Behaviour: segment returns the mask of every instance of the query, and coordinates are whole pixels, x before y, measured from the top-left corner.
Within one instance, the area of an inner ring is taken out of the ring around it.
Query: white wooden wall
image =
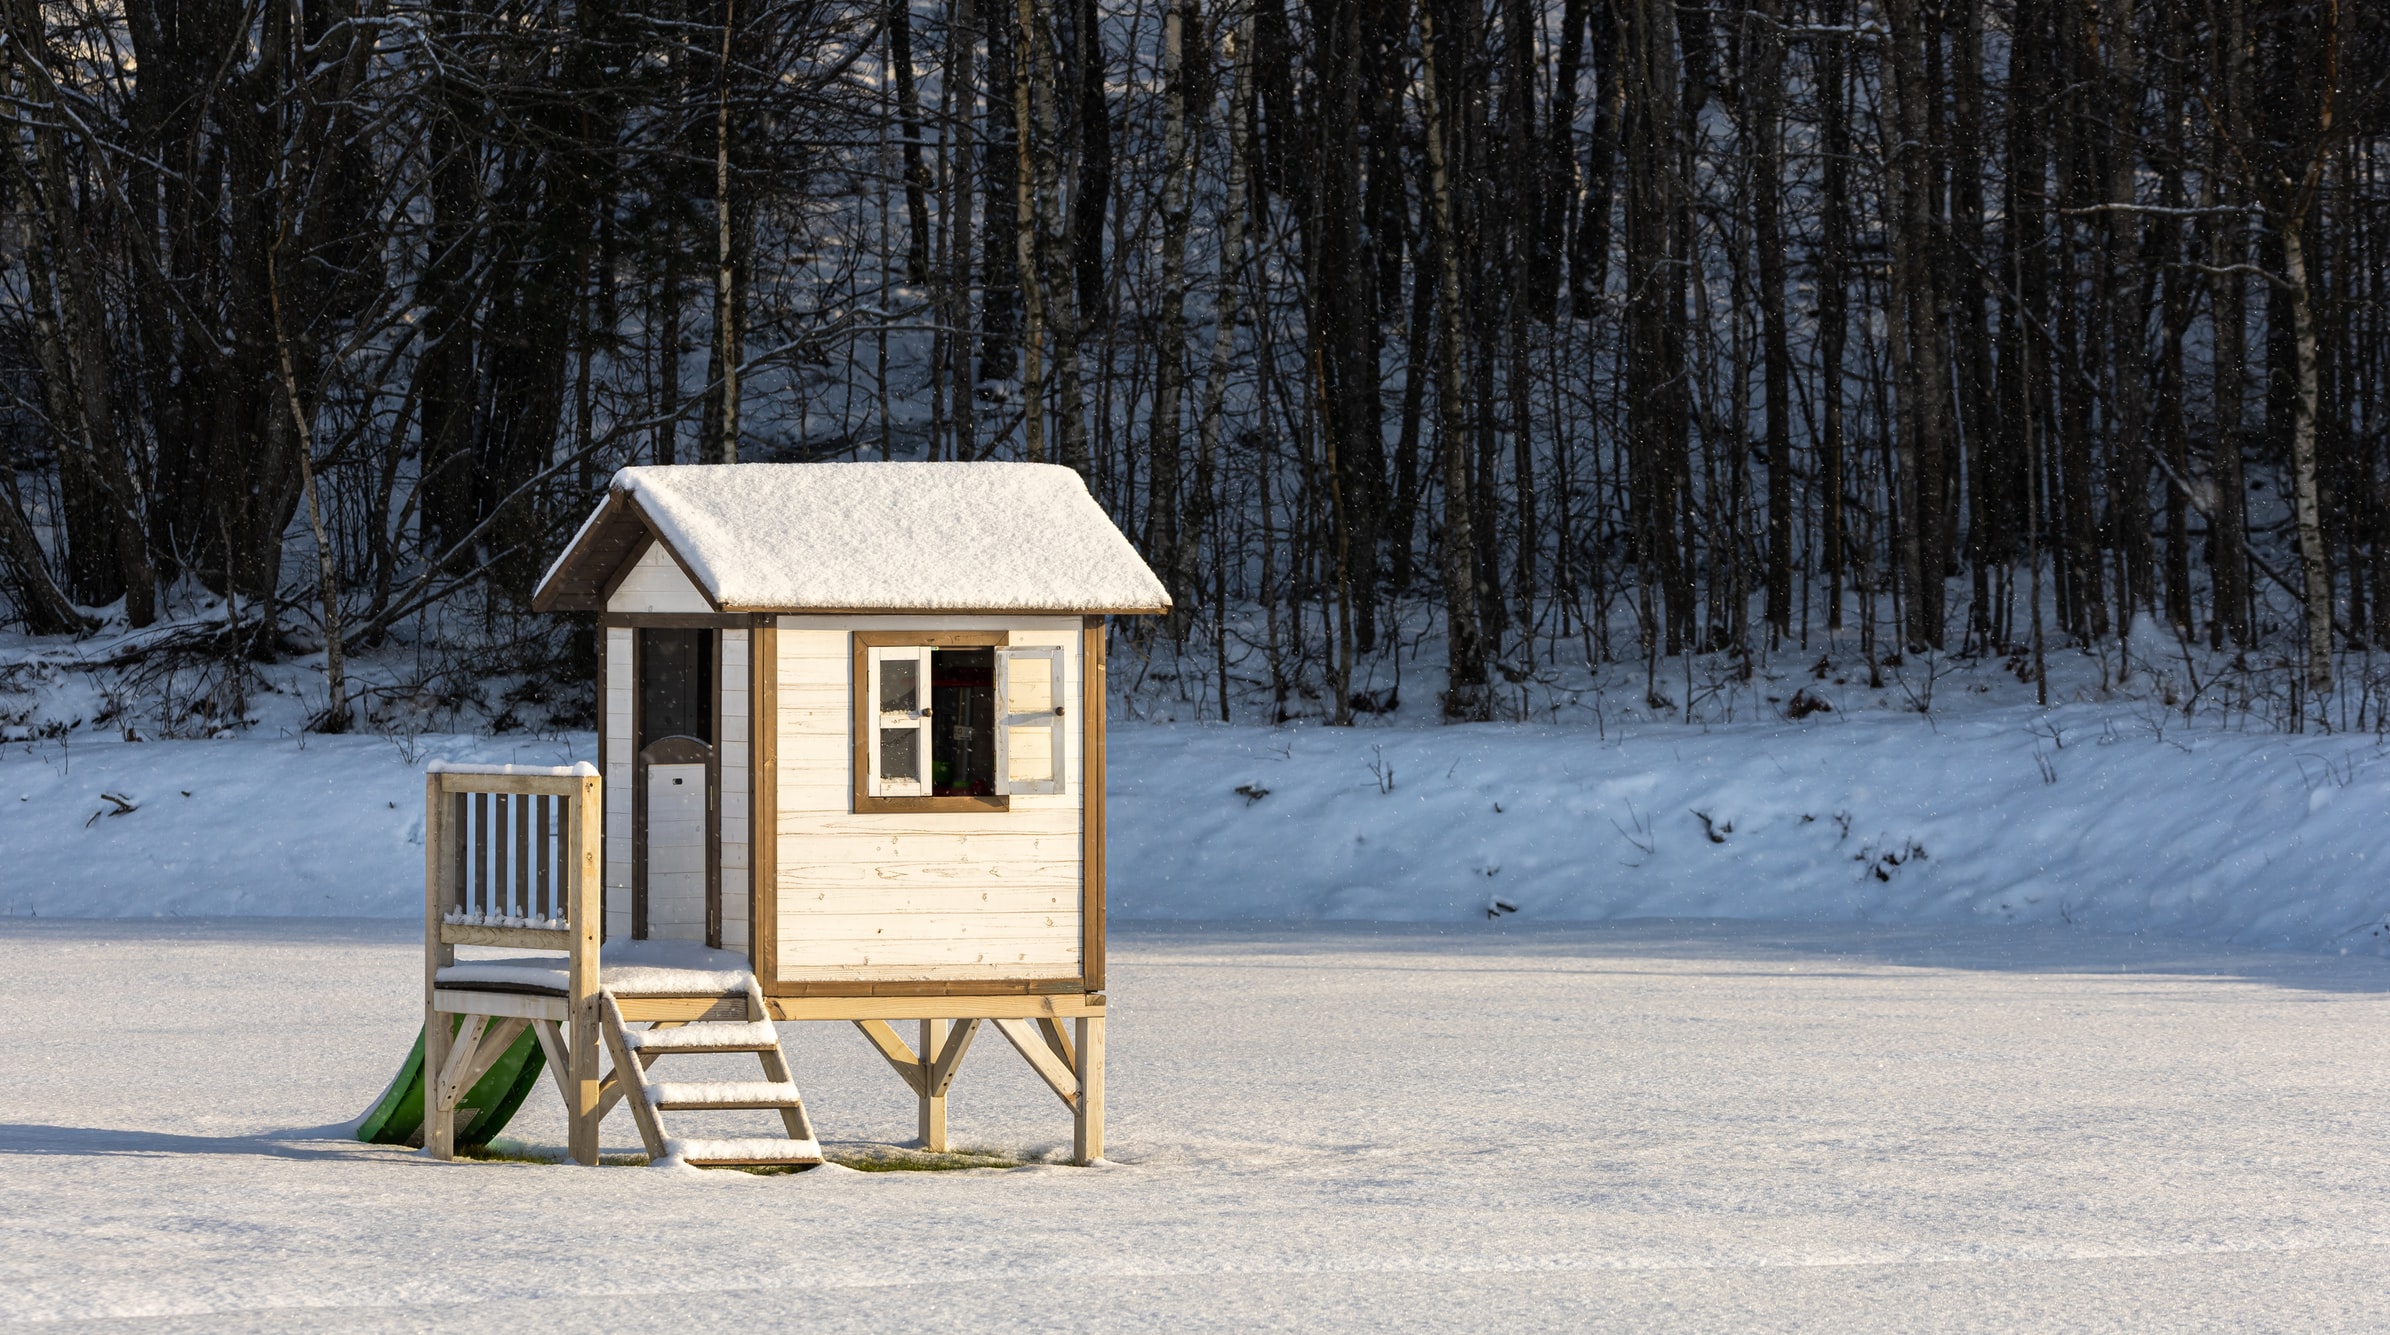
[[[715,610],[662,545],[651,541],[607,601],[607,611],[621,613],[710,613]]]
[[[726,628],[721,634],[719,694],[720,730],[719,738],[721,864],[720,874],[722,946],[726,949],[746,952],[749,940],[751,860],[749,851],[751,811],[750,755],[752,747],[750,631]]]
[[[721,633],[720,680],[720,759],[722,935],[724,948],[745,952],[749,945],[751,909],[751,764],[752,736],[750,632],[728,628]],[[633,730],[632,629],[608,627],[604,697],[608,763],[605,777],[607,932],[612,939],[628,939],[631,930]],[[663,547],[651,543],[608,600],[607,611],[630,613],[708,613],[713,610]],[[704,940],[702,895],[692,904],[676,902],[650,885],[650,936],[662,939]]]
[[[635,689],[632,660],[634,633],[626,628],[606,628],[603,695],[606,760],[604,787],[606,934],[612,940],[628,940],[631,932],[632,856],[633,693]]]
[[[1080,976],[1083,788],[1081,622],[1076,618],[782,616],[778,621],[777,962],[782,981],[1025,980]],[[1057,796],[1013,796],[1009,812],[852,814],[852,676],[850,633],[857,630],[998,630],[1008,630],[1015,645],[1050,644],[1064,648],[1065,790]]]

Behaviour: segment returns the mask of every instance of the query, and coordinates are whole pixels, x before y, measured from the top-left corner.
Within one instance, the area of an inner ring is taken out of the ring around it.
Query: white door
[[[701,763],[651,764],[647,766],[646,830],[648,935],[655,939],[705,941],[707,898],[707,766]]]

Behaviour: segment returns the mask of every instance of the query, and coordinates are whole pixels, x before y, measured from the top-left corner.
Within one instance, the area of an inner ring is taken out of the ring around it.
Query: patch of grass
[[[827,1147],[824,1154],[828,1162],[862,1172],[939,1172],[989,1168],[1006,1169],[1020,1166],[1026,1161],[1016,1156],[989,1149],[965,1149],[933,1153],[902,1146],[865,1144]],[[569,1162],[564,1152],[533,1150],[510,1140],[456,1151],[458,1157],[482,1162],[554,1165]],[[782,1176],[808,1172],[813,1165],[721,1165],[725,1169],[761,1176]],[[645,1153],[601,1155],[600,1167],[646,1167],[652,1162]]]
[[[461,1147],[456,1150],[456,1157],[482,1162],[553,1164],[563,1162],[563,1156],[553,1152],[536,1151],[524,1148],[514,1141],[470,1147]]]
[[[860,1172],[936,1172],[988,1168],[1006,1169],[1020,1166],[1023,1161],[1015,1156],[987,1149],[966,1149],[943,1152],[932,1152],[896,1146],[858,1145],[827,1148],[825,1154],[829,1161]]]

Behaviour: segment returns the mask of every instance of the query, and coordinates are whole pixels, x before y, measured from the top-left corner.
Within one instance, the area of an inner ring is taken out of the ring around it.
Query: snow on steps
[[[818,1143],[811,1139],[797,1140],[776,1138],[674,1139],[665,1140],[666,1153],[656,1161],[661,1164],[683,1163],[695,1166],[722,1166],[800,1164],[817,1164],[823,1161]]]
[[[634,1052],[679,1054],[759,1052],[777,1048],[779,1040],[775,1026],[768,1020],[753,1021],[709,1021],[693,1022],[674,1029],[626,1031],[623,1036],[625,1045]]]
[[[644,1093],[651,1107],[660,1110],[692,1110],[777,1109],[801,1106],[801,1099],[794,1082],[770,1081],[658,1081],[645,1084]]]
[[[598,996],[601,1029],[619,1080],[628,1081],[631,1109],[651,1161],[661,1164],[723,1165],[816,1164],[823,1162],[818,1142],[787,1062],[760,987],[751,971],[722,993],[740,996],[747,1004],[747,1022],[706,1022],[636,1031],[629,1029],[614,991],[602,986]],[[676,1110],[769,1110],[777,1113],[786,1135],[782,1138],[682,1138],[669,1134],[661,1114]],[[660,1081],[650,1078],[649,1064],[663,1057],[722,1051],[750,1051],[756,1055],[765,1078],[760,1081]]]

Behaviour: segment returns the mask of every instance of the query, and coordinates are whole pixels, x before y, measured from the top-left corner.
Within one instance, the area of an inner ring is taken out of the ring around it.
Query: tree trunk
[[[1163,175],[1160,205],[1162,263],[1155,394],[1148,466],[1144,550],[1159,565],[1174,603],[1169,625],[1174,639],[1183,642],[1190,605],[1192,570],[1180,562],[1193,552],[1181,543],[1181,402],[1185,372],[1185,254],[1190,218],[1188,177],[1192,174],[1185,51],[1188,10],[1193,0],[1166,0],[1161,46],[1164,105]]]
[[[900,117],[904,185],[909,226],[906,256],[906,281],[917,286],[927,283],[930,268],[929,245],[931,227],[927,198],[930,182],[922,147],[922,119],[917,91],[912,47],[911,0],[889,0],[887,14],[889,51]],[[726,15],[734,0],[723,0]],[[727,48],[727,16],[725,22],[725,52]]]
[[[1781,221],[1780,110],[1783,39],[1778,0],[1754,0],[1750,36],[1751,50],[1747,84],[1754,169],[1752,207],[1758,270],[1764,366],[1763,382],[1767,477],[1766,518],[1766,620],[1778,640],[1790,634],[1792,605],[1792,468],[1790,430],[1791,361],[1784,301],[1784,245]]]
[[[2291,309],[2296,366],[2296,392],[2291,437],[2295,514],[2304,597],[2308,689],[2316,696],[2327,695],[2333,688],[2332,640],[2333,602],[2321,512],[2317,438],[2319,386],[2316,324],[2309,284],[2302,216],[2294,214],[2277,229],[2284,262],[2284,290]]]
[[[1479,721],[1490,717],[1482,644],[1477,624],[1476,545],[1472,537],[1460,360],[1462,313],[1459,247],[1448,158],[1447,89],[1453,81],[1440,60],[1436,42],[1438,0],[1421,0],[1418,11],[1423,76],[1419,83],[1438,264],[1439,315],[1438,445],[1443,496],[1443,531],[1438,553],[1447,622],[1447,684],[1442,710],[1447,721]]]

